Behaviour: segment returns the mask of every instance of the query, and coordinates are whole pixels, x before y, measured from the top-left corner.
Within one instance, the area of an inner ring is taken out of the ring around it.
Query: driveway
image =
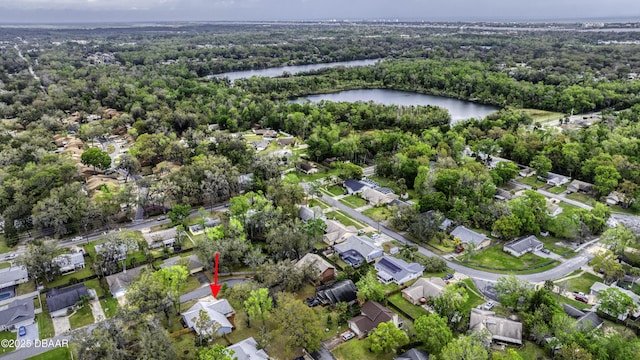
[[[23,337],[17,336],[17,340],[18,339],[22,341],[29,341],[32,343],[39,339],[38,325],[37,323],[33,323],[33,324],[25,326],[26,330],[26,335],[22,336]]]
[[[65,317],[59,317],[53,318],[52,317],[55,334],[56,336],[61,335],[65,333],[71,329],[70,324],[69,317],[67,316],[63,316]]]
[[[563,262],[565,259],[561,256],[557,254],[552,252],[548,253],[548,254],[538,250],[532,253],[540,257],[545,258],[551,259]]]
[[[95,323],[105,320],[106,318],[105,314],[99,301],[100,300],[93,300],[89,303]]]

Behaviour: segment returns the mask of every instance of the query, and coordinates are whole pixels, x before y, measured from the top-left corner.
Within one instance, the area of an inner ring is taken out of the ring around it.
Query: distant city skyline
[[[166,21],[267,21],[290,20],[350,20],[396,19],[410,21],[577,21],[640,21],[640,0],[542,0],[523,2],[515,0],[451,0],[436,3],[423,0],[346,0],[132,0],[0,0],[0,23],[64,23]]]

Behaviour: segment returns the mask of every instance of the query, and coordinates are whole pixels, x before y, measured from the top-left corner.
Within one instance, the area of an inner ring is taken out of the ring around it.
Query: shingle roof
[[[357,289],[354,283],[350,280],[343,280],[330,285],[318,288],[316,295],[323,303],[328,304],[335,304],[339,302],[345,302],[349,303],[355,301],[357,298]]]
[[[412,299],[416,299],[431,297],[435,297],[439,296],[446,285],[443,279],[435,277],[430,278],[421,278],[416,281],[412,286],[402,291],[403,293],[407,293]]]
[[[57,263],[60,268],[60,271],[64,272],[72,270],[85,264],[84,257],[83,253],[76,252],[78,253],[62,254],[54,258],[53,261]]]
[[[369,186],[365,184],[360,181],[352,179],[347,179],[349,180],[344,181],[344,187],[351,189],[352,192],[356,192],[361,190],[365,187]]]
[[[234,313],[233,309],[226,299],[220,299],[216,300],[200,300],[188,310],[182,313],[184,320],[188,327],[193,329],[199,332],[199,329],[195,326],[201,310],[205,311],[211,320],[218,323],[223,327],[227,327],[232,328],[233,326],[227,318],[227,317]]]
[[[79,301],[82,296],[90,296],[84,284],[78,284],[65,288],[55,288],[48,291],[46,295],[46,300],[49,312],[53,312],[75,305]]]
[[[467,228],[461,225],[455,228],[450,234],[455,238],[459,238],[462,243],[466,243],[468,244],[473,243],[479,246],[486,239],[488,239],[486,235],[478,233]]]
[[[508,248],[518,253],[522,253],[536,248],[538,246],[544,244],[533,235],[531,235],[526,237],[519,239],[513,241],[505,244],[503,248]]]
[[[568,304],[563,304],[563,308],[565,312],[568,315],[574,318],[579,318],[585,315],[585,312],[581,311],[581,310],[574,307]]]
[[[191,271],[195,269],[201,268],[204,266],[195,254],[185,257],[176,256],[165,260],[161,266],[161,268],[164,268],[179,265],[181,259],[188,259],[189,263],[188,264],[188,269]]]
[[[32,299],[19,299],[10,303],[7,309],[0,311],[0,325],[5,325],[3,326],[9,327],[14,324],[24,321],[28,319],[33,319],[35,315],[34,312],[34,304]]]
[[[374,301],[368,301],[361,307],[361,315],[354,317],[351,321],[356,324],[359,330],[363,332],[368,332],[374,329],[381,323],[391,321],[393,320],[395,313],[389,309]]]
[[[393,256],[384,255],[374,266],[377,271],[381,271],[386,273],[390,275],[394,281],[400,282],[407,277],[418,273],[422,274],[424,270],[424,267],[417,263],[408,263],[403,260],[392,257]]]
[[[256,341],[252,336],[228,347],[230,349],[234,351],[233,358],[239,360],[268,360],[269,358],[266,352],[262,349],[258,350]]]
[[[376,244],[369,238],[365,236],[355,236],[355,235],[348,238],[347,240],[340,244],[335,245],[334,248],[339,254],[352,250],[358,252],[362,257],[366,258],[371,255],[377,252],[381,252],[382,248]]]
[[[143,269],[147,266],[142,266],[132,269],[128,269],[124,272],[117,273],[106,277],[107,283],[112,294],[126,287],[138,277]]]
[[[492,335],[493,340],[504,341],[517,344],[522,344],[522,323],[501,317],[495,316],[495,312],[473,308],[471,311],[469,323],[469,329],[473,331],[478,331],[486,328]]]
[[[28,273],[25,267],[20,266],[12,267],[0,270],[0,289],[5,286],[1,284],[6,284],[11,285],[15,282],[28,277]]]
[[[393,359],[396,360],[429,360],[430,358],[430,354],[425,351],[413,348],[409,350],[401,355]]]
[[[144,233],[143,236],[147,243],[150,245],[154,243],[163,242],[167,240],[175,239],[176,235],[177,235],[177,231],[176,227],[168,229],[154,232]]]
[[[597,328],[605,322],[594,312],[589,311],[581,317],[577,319],[578,327],[582,330],[591,330]]]
[[[323,214],[322,209],[318,206],[312,207],[312,208],[305,206],[301,206],[299,212],[299,216],[301,220],[306,222],[307,221],[311,219],[318,218],[322,218]]]
[[[320,256],[312,253],[308,253],[295,264],[299,267],[307,265],[313,265],[317,270],[318,276],[322,275],[326,270],[331,269],[335,269],[335,267],[325,260]]]

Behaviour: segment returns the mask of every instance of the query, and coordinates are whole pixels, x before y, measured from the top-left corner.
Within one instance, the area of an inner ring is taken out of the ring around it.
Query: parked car
[[[588,303],[589,301],[587,297],[585,296],[580,295],[576,295],[574,296],[575,300],[585,303]]]
[[[161,221],[166,220],[166,216],[161,216],[156,219],[157,221]]]
[[[19,328],[18,335],[21,336],[25,336],[27,332],[26,331],[26,327],[24,326],[20,326]]]
[[[549,254],[552,252],[549,250],[544,248],[540,250],[542,251],[540,252],[546,253],[544,254]]]
[[[443,280],[446,280],[444,281],[452,279],[454,276],[453,274],[449,273],[447,273],[443,278]]]
[[[353,332],[349,331],[342,335],[342,339],[345,341],[347,341],[355,337],[355,334]]]
[[[484,309],[487,310],[491,310],[495,305],[496,304],[492,301],[490,301],[484,304]]]
[[[311,301],[307,302],[307,303],[309,307],[313,307],[317,306],[321,304],[321,301],[318,299],[316,298]]]

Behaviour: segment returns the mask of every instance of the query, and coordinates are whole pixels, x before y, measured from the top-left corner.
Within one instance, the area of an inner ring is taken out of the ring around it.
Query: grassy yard
[[[333,196],[337,196],[342,195],[345,193],[345,189],[341,186],[337,185],[333,185],[326,188],[326,191]]]
[[[198,358],[197,354],[199,350],[195,345],[195,337],[193,333],[188,333],[180,336],[171,338],[171,341],[174,348],[177,356],[177,360],[190,360]]]
[[[463,306],[463,312],[466,313],[470,312],[472,308],[474,308],[484,303],[484,299],[478,295],[479,291],[476,288],[472,280],[470,279],[466,279],[462,281],[466,286],[466,291],[468,295],[468,299]]]
[[[92,279],[84,282],[86,287],[89,288],[93,289],[96,291],[97,297],[101,297],[106,295],[106,290],[102,287],[99,279]]]
[[[48,312],[46,301],[44,301],[45,295],[40,295],[42,300],[42,306],[43,308],[41,313],[35,315],[36,321],[38,324],[39,338],[42,339],[53,337],[55,333],[52,320]]]
[[[580,310],[591,309],[591,305],[580,302],[573,299],[562,296],[559,296],[558,301],[561,304],[567,304],[572,306]],[[557,293],[556,296],[558,296]]]
[[[358,196],[354,195],[350,195],[346,197],[339,200],[342,203],[352,208],[358,208],[366,205],[367,204],[366,200],[363,199]]]
[[[332,352],[338,360],[368,359],[371,360],[390,360],[394,358],[395,354],[389,353],[375,354],[369,350],[370,343],[368,339],[359,340],[355,338],[336,347]]]
[[[611,212],[616,213],[621,213],[633,215],[639,215],[639,213],[630,208],[625,208],[621,206],[617,205],[612,205],[614,206],[609,206]]]
[[[187,280],[185,284],[183,284],[182,294],[185,294],[198,288],[201,286],[198,280],[195,276],[191,275],[187,277]]]
[[[556,244],[557,243],[561,240],[557,238],[550,235],[550,236],[545,237],[543,236],[539,236],[538,239],[542,242],[543,242],[545,248],[550,250],[555,253],[559,255],[562,255],[566,253],[572,249],[567,248],[567,247]]]
[[[7,268],[11,267],[11,263],[7,262],[2,262],[4,263],[0,263],[0,269]]]
[[[317,199],[310,199],[308,202],[308,206],[311,207],[319,206],[322,209],[326,209],[330,207],[329,205],[322,201]]]
[[[534,270],[536,272],[542,271],[547,265],[554,263],[549,260],[530,253],[525,254],[520,257],[516,257],[504,252],[499,245],[493,245],[479,251],[475,254],[462,262],[466,265],[491,270],[512,271],[514,272]]]
[[[551,359],[547,354],[545,350],[536,344],[530,341],[525,341],[523,346],[515,351],[519,353],[523,360],[536,360]]]
[[[29,280],[28,282],[21,284],[18,285],[16,291],[16,295],[22,295],[30,293],[35,291],[36,289],[35,283],[33,280]]]
[[[105,314],[106,318],[112,318],[117,312],[119,305],[117,299],[110,297],[99,301]]]
[[[357,221],[340,211],[333,211],[325,214],[328,219],[332,219],[334,218],[346,226],[354,226],[358,229],[361,229],[365,227],[364,225]]]
[[[585,293],[589,293],[592,285],[596,282],[602,282],[603,279],[593,274],[584,272],[580,277],[573,278],[566,280],[567,284],[567,291],[576,291]]]
[[[8,247],[5,240],[4,235],[0,235],[0,254],[6,253],[11,251],[15,250],[15,247],[13,248]]]
[[[541,188],[547,185],[546,182],[538,180],[536,176],[534,176],[536,175],[532,176],[521,178],[515,181],[537,188]]]
[[[295,172],[290,172],[286,174],[283,180],[287,182],[296,184],[301,182],[300,178],[297,176]]]
[[[571,193],[573,194],[569,194],[565,197],[593,206],[598,202],[593,198],[585,194],[579,193]]]
[[[385,206],[381,207],[373,207],[362,212],[362,214],[367,216],[372,219],[379,222],[384,221],[391,217],[392,215],[391,211]]]
[[[423,315],[427,315],[429,313],[425,309],[420,306],[412,304],[402,297],[402,293],[398,293],[388,297],[387,300],[398,308],[403,311],[414,319],[414,320]]]
[[[538,122],[542,124],[548,122],[554,125],[559,124],[559,119],[566,117],[563,113],[546,111],[544,110],[526,108],[519,110],[528,115],[533,119],[533,123]]]
[[[1,331],[0,334],[0,340],[15,340],[16,338],[16,333],[8,331]],[[1,354],[7,353],[12,351],[16,348],[14,347],[0,347],[0,354]]]
[[[28,358],[27,360],[63,360],[72,359],[70,351],[68,347],[58,347],[36,356]]]
[[[548,189],[545,190],[547,191],[554,194],[559,194],[565,192],[567,189],[567,185],[563,185],[561,186],[557,186],[551,187]]]
[[[56,278],[54,281],[47,283],[47,288],[51,288],[68,285],[72,279],[81,280],[95,275],[93,270],[93,266],[86,264],[85,268],[75,272]]]
[[[94,318],[90,306],[87,305],[76,311],[76,313],[72,315],[69,319],[71,327],[71,329],[75,329],[94,323]]]

